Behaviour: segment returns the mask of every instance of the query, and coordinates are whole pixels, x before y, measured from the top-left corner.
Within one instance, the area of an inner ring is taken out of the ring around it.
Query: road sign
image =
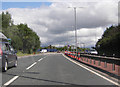
[[[9,38],[7,39],[10,44],[11,44],[11,39]]]

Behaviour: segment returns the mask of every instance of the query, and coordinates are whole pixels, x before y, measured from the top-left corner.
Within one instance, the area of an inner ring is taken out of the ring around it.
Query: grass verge
[[[19,56],[24,56],[33,55],[31,54],[23,53],[21,52],[17,52],[17,56],[21,57]]]

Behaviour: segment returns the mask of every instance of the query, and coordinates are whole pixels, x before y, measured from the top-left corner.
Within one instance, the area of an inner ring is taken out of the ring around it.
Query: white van
[[[44,53],[48,52],[47,51],[47,49],[43,49],[39,52]]]

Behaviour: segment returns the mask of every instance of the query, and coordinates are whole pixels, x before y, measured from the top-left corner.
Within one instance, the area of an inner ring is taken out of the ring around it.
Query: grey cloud
[[[26,8],[12,8],[7,10],[12,14],[13,21],[14,19],[15,24],[23,23],[27,23],[29,27],[33,29],[40,37],[41,39],[42,45],[59,44],[63,44],[63,45],[68,42],[71,44],[74,44],[75,40],[74,42],[74,10],[71,8],[67,8],[67,6],[69,6],[68,2],[66,7],[65,5],[66,3],[63,5],[59,3],[53,3],[52,5],[48,7],[34,8],[30,9]],[[103,33],[106,26],[113,24],[117,24],[117,11],[116,7],[117,8],[116,4],[112,3],[107,3],[107,5],[106,5],[102,3],[91,3],[93,4],[87,3],[88,5],[89,6],[84,9],[77,9],[77,24],[78,36],[78,40],[81,42],[85,42],[87,45],[88,46],[94,45],[95,41],[94,40],[95,33],[96,35],[96,37],[100,37]],[[72,4],[73,3],[69,4],[72,5]],[[96,30],[96,31],[93,30],[97,29]],[[57,5],[60,4],[59,6]],[[83,30],[86,29],[88,30]],[[77,4],[79,4],[78,2]],[[116,6],[113,6],[114,5]]]

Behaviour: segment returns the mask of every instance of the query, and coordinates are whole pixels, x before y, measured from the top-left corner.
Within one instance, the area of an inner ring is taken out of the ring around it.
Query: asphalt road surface
[[[2,85],[116,85],[111,82],[95,74],[72,62],[63,56],[62,54],[57,53],[55,54],[48,54],[30,57],[20,58],[18,60],[18,67],[16,68],[11,68],[6,72],[2,74]]]

